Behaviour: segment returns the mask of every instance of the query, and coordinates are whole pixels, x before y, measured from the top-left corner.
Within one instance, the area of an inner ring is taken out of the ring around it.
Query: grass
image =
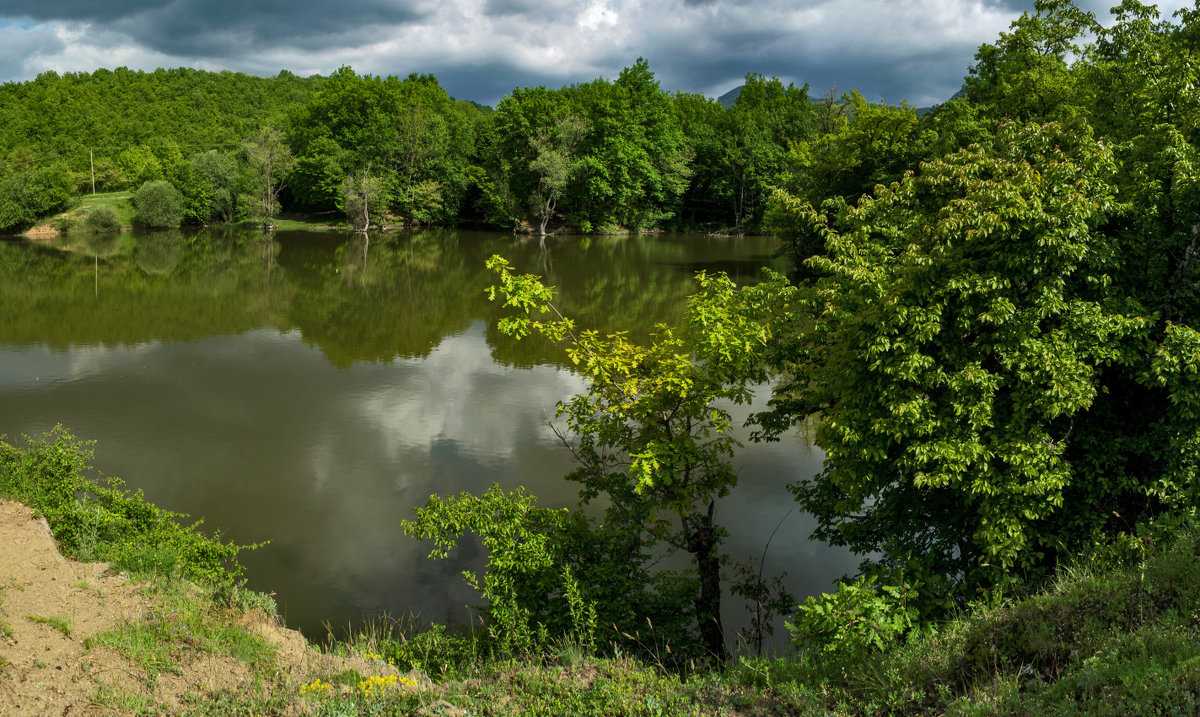
[[[0,619],[0,640],[5,640],[11,638],[13,634],[13,630],[10,624],[1,618]],[[4,591],[10,587],[15,586],[15,582],[0,586],[0,605],[3,605]]]
[[[96,689],[89,700],[90,706],[106,711],[115,710],[127,713],[143,714],[150,713],[155,705],[154,700],[149,696],[137,691],[111,686],[99,681],[95,681]]]
[[[217,609],[209,595],[198,594],[198,589],[174,581],[160,585],[154,593],[163,607],[134,616],[114,629],[88,638],[84,645],[89,649],[102,646],[113,648],[142,668],[151,680],[160,672],[181,673],[179,656],[202,654],[232,657],[248,665],[260,676],[271,676],[274,671],[275,648],[230,618],[230,613]]]
[[[26,619],[32,622],[48,625],[68,638],[71,638],[72,630],[70,624],[66,619],[54,616],[39,616],[27,615]]]
[[[116,213],[121,226],[127,228],[132,226],[135,211],[131,201],[133,193],[128,191],[92,194],[84,195],[76,205],[64,212],[45,218],[38,222],[37,226],[51,226],[67,232],[84,231],[84,218],[91,209],[98,206],[110,206]]]
[[[132,226],[135,212],[132,202],[133,193],[129,191],[123,191],[90,195],[84,195],[79,206],[67,213],[68,217],[81,223],[84,216],[88,210],[94,207],[103,205],[112,207],[117,213],[120,224],[125,227]]]
[[[276,230],[307,230],[311,231],[340,230],[349,231],[350,228],[343,214],[332,212],[324,212],[312,214],[297,214],[289,213],[275,218]],[[260,222],[256,222],[255,226],[261,226]]]

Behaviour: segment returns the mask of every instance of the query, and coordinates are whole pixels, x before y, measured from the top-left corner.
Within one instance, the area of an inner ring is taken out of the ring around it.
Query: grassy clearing
[[[127,191],[84,195],[72,208],[55,215],[44,218],[35,225],[33,231],[52,229],[62,233],[86,232],[84,221],[89,211],[94,207],[105,206],[112,208],[116,212],[118,223],[125,229],[132,227],[135,211],[131,200],[134,193]]]
[[[346,221],[345,216],[339,213],[328,212],[311,214],[296,214],[290,213],[276,218],[275,222],[277,230],[338,231],[350,231],[349,225]]]

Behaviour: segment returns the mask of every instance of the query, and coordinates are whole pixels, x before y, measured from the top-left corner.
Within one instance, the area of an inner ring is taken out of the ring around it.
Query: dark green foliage
[[[999,593],[1046,578],[1060,559],[1090,544],[1161,516],[1195,508],[1200,492],[1200,397],[1192,387],[1200,361],[1200,292],[1195,291],[1200,238],[1195,34],[1200,12],[1180,12],[1177,24],[1161,21],[1153,8],[1130,0],[1114,8],[1115,22],[1105,29],[1068,1],[1045,0],[994,44],[981,47],[963,100],[948,103],[924,119],[860,103],[830,123],[838,132],[796,147],[797,173],[776,199],[775,216],[812,292],[789,310],[792,330],[779,330],[774,366],[788,376],[763,424],[768,434],[807,416],[817,416],[816,438],[828,456],[822,474],[795,487],[798,499],[819,518],[818,537],[878,556],[866,566],[885,573],[898,566],[920,583],[922,615],[936,615],[953,594]]]
[[[110,233],[120,230],[120,224],[117,212],[114,208],[108,205],[100,205],[89,209],[85,216],[84,225],[88,230],[97,233]]]
[[[178,577],[213,586],[232,583],[243,570],[235,559],[244,546],[221,542],[219,534],[211,537],[199,531],[201,522],[183,525],[184,515],[163,510],[144,501],[140,491],[128,492],[117,478],[98,481],[85,476],[92,454],[89,443],[78,440],[60,426],[40,439],[26,438],[24,447],[0,442],[0,496],[24,503],[45,516],[62,551],[81,560],[103,560],[136,574]]]
[[[616,81],[598,80],[557,90],[518,88],[501,102],[495,115],[496,152],[490,156],[488,196],[493,209],[543,229],[558,215],[580,231],[652,228],[673,217],[689,179],[691,152],[668,97],[659,86],[644,59],[623,70]]]
[[[67,208],[74,199],[73,179],[67,165],[59,160],[43,166],[38,164],[33,154],[22,146],[10,151],[0,162],[0,232],[26,228],[44,215]]]
[[[784,182],[789,165],[789,146],[810,139],[814,129],[814,113],[805,87],[784,86],[776,77],[768,79],[756,73],[749,73],[739,95],[731,107],[723,108],[719,102],[694,95],[677,95],[674,99],[674,108],[692,150],[691,181],[682,199],[680,222],[683,226],[711,224],[737,232],[760,229],[772,188]]]
[[[146,228],[166,228],[177,227],[182,223],[184,209],[182,194],[169,182],[159,180],[146,182],[136,192],[132,201],[136,210],[135,223]]]
[[[463,208],[470,182],[470,158],[475,154],[475,120],[479,110],[472,104],[451,99],[432,76],[414,74],[407,78],[360,76],[347,66],[334,73],[319,93],[291,114],[292,144],[296,149],[297,164],[291,192],[301,205],[318,209],[343,209],[341,188],[347,176],[367,173],[379,179],[384,200],[382,208],[414,223],[451,223]]]
[[[96,170],[97,191],[135,188],[148,179],[169,178],[173,167],[191,155],[212,149],[232,151],[264,122],[281,116],[291,107],[304,102],[325,80],[319,77],[302,79],[285,72],[271,79],[230,72],[211,72],[186,68],[160,69],[153,72],[132,71],[123,67],[86,73],[43,73],[33,82],[0,84],[0,156],[19,146],[27,147],[40,164],[55,156],[63,158],[79,187],[89,186],[93,162]]]
[[[233,155],[215,149],[194,155],[188,163],[180,163],[176,176],[183,195],[186,219],[190,222],[204,224],[215,222],[229,223],[237,219],[242,211],[238,201],[242,182],[239,163]]]
[[[1065,500],[1076,473],[1062,451],[1100,391],[1106,367],[1120,360],[1120,341],[1148,325],[1143,318],[1123,315],[1105,294],[1113,241],[1095,228],[1114,210],[1111,156],[1102,145],[1054,126],[1006,129],[992,153],[976,148],[927,163],[922,172],[864,199],[844,213],[837,230],[801,205],[789,205],[797,218],[809,217],[811,231],[822,236],[828,255],[810,261],[824,275],[811,298],[816,327],[787,339],[791,356],[804,356],[776,404],[778,416],[822,412],[816,438],[828,455],[824,474],[797,487],[797,498],[821,521],[818,536],[861,552],[878,551],[923,581],[926,599],[935,599],[940,579],[965,584],[969,590],[998,583],[1007,570],[1033,571],[1048,554],[1097,535],[1095,519],[1138,486],[1104,484],[1102,475],[1082,478],[1088,493]]]

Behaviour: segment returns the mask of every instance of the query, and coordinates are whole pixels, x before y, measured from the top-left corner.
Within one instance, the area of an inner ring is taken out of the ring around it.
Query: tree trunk
[[[720,558],[713,516],[716,502],[710,501],[706,514],[694,515],[689,518],[688,550],[695,555],[699,581],[699,590],[695,603],[695,612],[702,642],[706,650],[721,664],[725,663],[727,655],[720,612],[721,593],[720,574]]]

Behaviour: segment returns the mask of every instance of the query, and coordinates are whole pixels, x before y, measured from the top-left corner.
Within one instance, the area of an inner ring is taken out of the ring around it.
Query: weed
[[[251,634],[245,628],[208,608],[208,603],[179,589],[160,595],[165,598],[165,607],[130,617],[126,622],[114,629],[89,638],[86,647],[109,646],[140,665],[151,678],[161,672],[179,673],[180,669],[176,655],[196,652],[230,656],[249,665],[261,676],[273,670],[274,649],[261,637]]]
[[[48,625],[58,631],[66,637],[70,639],[72,631],[70,624],[63,618],[52,616],[47,617],[27,615],[26,619],[32,622]]]
[[[154,701],[151,697],[140,692],[109,685],[96,679],[95,683],[96,689],[89,699],[89,705],[104,710],[113,710],[132,713],[142,714],[154,707]]]

